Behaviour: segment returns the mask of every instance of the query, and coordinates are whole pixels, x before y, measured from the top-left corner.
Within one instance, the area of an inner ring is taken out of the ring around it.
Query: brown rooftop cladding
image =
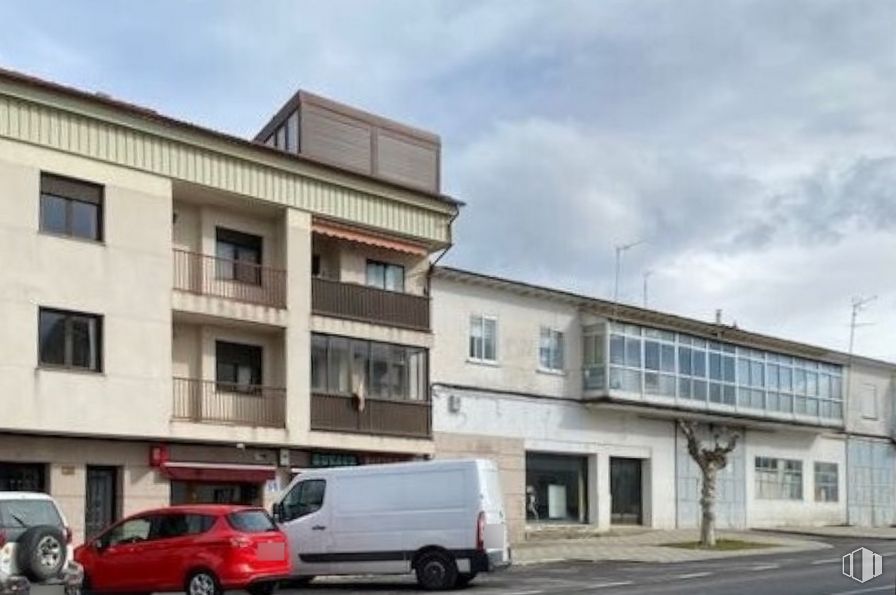
[[[289,152],[390,182],[417,188],[438,195],[440,188],[440,140],[437,135],[300,90],[292,97],[262,129],[256,137],[255,141]]]

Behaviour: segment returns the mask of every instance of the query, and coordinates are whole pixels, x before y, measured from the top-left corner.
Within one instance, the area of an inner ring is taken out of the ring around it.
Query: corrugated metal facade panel
[[[10,96],[0,96],[0,136],[71,153],[172,178],[290,206],[330,218],[356,223],[438,243],[450,242],[449,215],[341,186],[306,177],[195,146],[80,115],[41,105]]]
[[[378,135],[378,173],[384,178],[399,182],[430,189],[438,188],[438,181],[437,174],[439,166],[438,147],[416,142],[408,138],[402,138],[381,130]]]

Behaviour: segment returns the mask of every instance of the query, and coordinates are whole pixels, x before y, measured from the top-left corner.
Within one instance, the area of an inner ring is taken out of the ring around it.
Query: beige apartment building
[[[166,117],[147,109],[7,71],[0,71],[0,242],[7,255],[0,302],[0,489],[45,489],[60,501],[79,541],[120,516],[151,506],[185,502],[267,503],[294,473],[312,466],[404,460],[433,454],[429,389],[430,311],[429,256],[448,247],[459,203],[440,193],[440,142],[437,136],[305,93],[292,97],[253,140],[237,138]]]

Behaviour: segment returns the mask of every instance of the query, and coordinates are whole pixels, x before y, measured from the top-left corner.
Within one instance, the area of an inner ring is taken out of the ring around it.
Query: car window
[[[230,524],[236,530],[248,533],[252,533],[272,531],[276,531],[276,526],[266,512],[262,510],[245,510],[232,513],[227,517]]]
[[[287,495],[282,502],[282,521],[290,521],[315,512],[321,508],[323,504],[326,487],[326,481],[318,479],[316,480],[307,480],[296,484],[293,488]]]
[[[121,544],[137,543],[149,540],[152,526],[152,517],[138,517],[126,521],[114,527],[101,538],[103,547],[108,547]]]
[[[0,502],[0,525],[8,540],[14,541],[29,528],[40,525],[50,525],[58,527],[63,527],[62,520],[53,502],[48,500],[8,500]]]
[[[214,523],[215,517],[209,515],[191,514],[171,513],[173,514],[161,514],[155,517],[150,533],[150,539],[166,539],[191,535],[201,534],[210,529]]]

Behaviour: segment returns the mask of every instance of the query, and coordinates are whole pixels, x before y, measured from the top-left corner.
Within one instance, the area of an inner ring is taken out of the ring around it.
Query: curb
[[[807,536],[822,538],[845,539],[862,539],[892,541],[896,541],[896,534],[892,535],[854,534],[840,534],[825,532],[821,529],[815,530],[811,529],[799,528],[790,529],[784,528],[757,528],[752,531],[776,534]]]

